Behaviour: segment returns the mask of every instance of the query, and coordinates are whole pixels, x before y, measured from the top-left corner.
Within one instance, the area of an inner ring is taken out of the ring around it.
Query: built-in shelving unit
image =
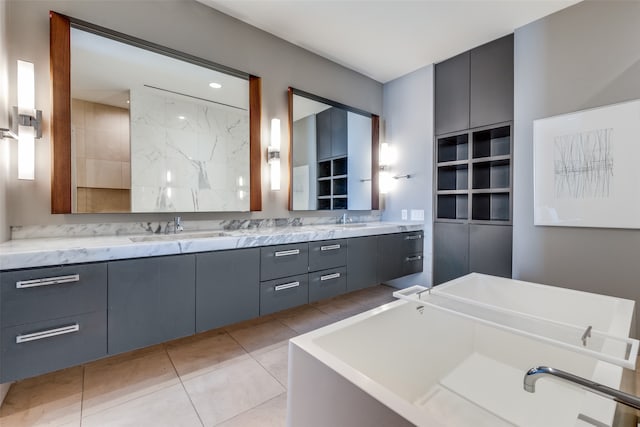
[[[437,180],[436,216],[437,220],[467,221],[472,222],[511,223],[511,161],[512,143],[510,123],[504,123],[496,126],[473,129],[452,135],[448,135],[437,138]]]
[[[317,197],[319,210],[334,210],[347,209],[348,200],[347,161],[347,156],[321,161],[318,164],[318,182]]]

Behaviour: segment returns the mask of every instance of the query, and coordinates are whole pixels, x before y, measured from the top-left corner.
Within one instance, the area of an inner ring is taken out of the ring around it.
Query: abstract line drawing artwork
[[[640,167],[638,161],[640,157],[640,100],[632,100],[533,120],[533,224],[540,226],[640,229]]]
[[[555,194],[557,198],[589,199],[594,198],[608,198],[612,192],[614,165],[612,141],[613,128],[604,128],[554,137],[554,172]]]

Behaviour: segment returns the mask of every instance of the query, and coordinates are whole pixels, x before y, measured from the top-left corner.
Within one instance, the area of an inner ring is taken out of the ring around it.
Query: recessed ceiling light
[[[183,120],[185,120],[185,116],[180,115],[179,117],[178,115],[178,119]]]
[[[214,82],[211,82],[209,85],[211,88],[218,89],[222,87],[222,85],[218,83]]]

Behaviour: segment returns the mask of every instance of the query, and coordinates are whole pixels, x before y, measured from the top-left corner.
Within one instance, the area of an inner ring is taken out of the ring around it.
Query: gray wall
[[[45,123],[44,137],[36,143],[36,181],[18,181],[16,177],[16,146],[12,144],[7,206],[2,212],[7,212],[9,225],[22,225],[129,221],[143,219],[152,220],[166,218],[167,215],[128,214],[112,215],[50,215],[50,147],[48,130],[50,110],[49,75],[49,9],[201,57],[262,77],[263,102],[262,109],[263,152],[267,146],[271,118],[280,118],[283,124],[287,123],[287,87],[292,86],[349,105],[378,114],[382,113],[382,84],[216,11],[192,0],[134,1],[105,0],[47,1],[30,1],[8,0],[7,5],[7,25],[9,37],[8,59],[11,65],[18,58],[35,62],[36,72],[36,106],[43,111]],[[280,192],[270,192],[268,179],[263,179],[263,211],[255,214],[184,214],[185,219],[217,219],[233,217],[289,217],[287,209],[288,191],[288,133],[284,126],[281,158],[283,182]],[[15,103],[15,86],[9,89],[9,103]],[[263,176],[267,177],[266,154],[263,154]],[[15,67],[10,67],[10,82],[15,81]]]
[[[432,211],[433,153],[433,66],[430,65],[385,84],[384,89],[383,131],[380,142],[388,142],[396,147],[398,154],[398,163],[392,167],[391,172],[395,175],[411,174],[411,179],[397,179],[395,189],[384,196],[383,201],[385,210],[382,216],[383,220],[401,220],[401,210],[424,209],[424,269],[423,273],[396,280],[389,283],[396,287],[404,287],[416,284],[427,285],[432,284]]]
[[[534,227],[533,222],[533,173],[532,122],[536,119],[632,99],[640,97],[640,2],[588,2],[580,3],[515,31],[514,221],[513,274],[515,278],[640,300],[640,230],[598,229],[551,227]]]

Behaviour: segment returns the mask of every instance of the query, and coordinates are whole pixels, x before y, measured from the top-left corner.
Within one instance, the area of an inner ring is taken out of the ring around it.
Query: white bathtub
[[[287,425],[292,427],[335,426],[492,426],[611,426],[622,421],[614,402],[554,379],[539,379],[534,394],[523,391],[523,375],[530,367],[544,365],[568,371],[615,388],[621,388],[624,368],[595,358],[593,350],[565,347],[529,335],[433,307],[405,301],[397,301],[292,339],[289,346],[289,381]],[[520,312],[534,319],[539,317],[580,326],[585,325],[614,336],[629,337],[635,302],[616,298],[476,274],[472,274],[440,286],[434,291],[493,305]],[[616,344],[609,349],[606,340],[599,342],[593,343],[599,350],[619,356]],[[627,354],[628,358],[635,360],[636,354]]]

